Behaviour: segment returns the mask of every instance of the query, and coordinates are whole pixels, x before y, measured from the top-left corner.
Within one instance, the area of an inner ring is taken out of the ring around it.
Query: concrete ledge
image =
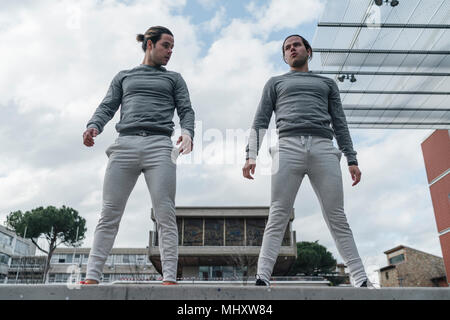
[[[109,285],[105,284],[97,285],[74,285],[70,286],[58,284],[59,285],[0,285],[0,300],[450,300],[450,288],[391,288],[375,289],[340,287],[321,287],[287,286],[256,287],[252,284],[239,286],[233,285],[194,285],[182,284],[174,286],[163,286],[159,284],[119,284]]]

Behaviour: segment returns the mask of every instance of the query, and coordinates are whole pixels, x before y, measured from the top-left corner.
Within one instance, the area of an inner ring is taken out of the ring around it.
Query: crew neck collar
[[[289,73],[293,73],[306,74],[312,74],[312,71],[303,72],[305,71],[303,71],[289,70]]]
[[[141,67],[154,69],[159,70],[166,71],[166,69],[162,66],[152,66],[144,64],[140,64]]]

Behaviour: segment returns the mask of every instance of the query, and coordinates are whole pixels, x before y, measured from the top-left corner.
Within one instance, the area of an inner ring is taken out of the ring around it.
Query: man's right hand
[[[256,164],[256,160],[254,159],[248,159],[245,164],[242,170],[243,170],[243,174],[244,178],[251,179],[251,180],[255,179],[251,176],[255,173]]]
[[[98,134],[98,130],[95,128],[88,128],[83,134],[83,143],[88,147],[92,147],[94,144],[94,139]]]

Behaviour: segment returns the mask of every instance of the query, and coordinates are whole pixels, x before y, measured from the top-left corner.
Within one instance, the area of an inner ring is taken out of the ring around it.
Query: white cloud
[[[217,0],[196,0],[198,3],[206,9],[211,9],[215,7],[221,1]]]
[[[8,44],[8,50],[3,51],[0,66],[4,74],[0,82],[0,105],[8,104],[11,99],[17,103],[22,112],[35,108],[47,107],[62,110],[75,101],[83,102],[94,94],[97,101],[104,95],[111,79],[119,70],[139,64],[144,55],[134,37],[138,33],[143,33],[149,27],[148,23],[168,26],[175,34],[176,46],[184,49],[183,55],[174,54],[173,65],[188,64],[197,53],[194,27],[190,25],[187,18],[171,15],[171,9],[184,5],[184,1],[174,1],[168,4],[164,1],[154,1],[149,5],[143,1],[137,1],[130,5],[108,1],[98,4],[87,0],[74,3],[67,1],[58,2],[48,1],[35,2],[28,8],[1,14],[1,19],[5,21],[6,28],[0,33],[0,41]],[[84,108],[76,108],[80,114],[90,111],[93,106],[84,104]]]
[[[247,6],[247,10],[257,19],[258,32],[265,33],[276,31],[286,28],[293,28],[305,23],[313,22],[317,19],[323,10],[324,6],[324,3],[319,1],[301,0],[272,0],[270,3],[262,8],[258,6],[256,2],[252,2]]]
[[[225,7],[221,6],[212,19],[203,23],[202,25],[202,29],[203,29],[207,32],[211,32],[211,33],[215,32],[224,25],[226,16],[226,11]]]

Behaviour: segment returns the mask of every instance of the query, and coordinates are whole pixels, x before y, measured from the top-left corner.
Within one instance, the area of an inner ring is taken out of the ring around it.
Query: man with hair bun
[[[350,174],[353,180],[353,187],[360,182],[361,175],[341,102],[338,88],[334,80],[310,73],[307,62],[312,58],[312,48],[306,40],[299,35],[290,35],[284,41],[282,47],[283,60],[291,67],[288,73],[270,78],[264,87],[261,100],[255,115],[247,148],[247,155],[242,175],[248,179],[253,179],[252,175],[255,171],[257,154],[273,113],[276,115],[276,126],[280,137],[276,146],[269,149],[272,159],[271,199],[269,216],[264,233],[258,264],[256,285],[267,287],[275,264],[299,187],[306,173],[319,200],[325,220],[335,241],[337,248],[345,263],[356,287],[373,287],[366,274],[343,208],[343,190],[340,163],[342,153],[346,156]],[[339,150],[333,146],[332,137],[336,137]]]
[[[194,113],[185,81],[180,74],[163,68],[170,60],[174,45],[173,33],[165,27],[157,26],[150,28],[143,34],[137,35],[136,40],[142,43],[142,48],[145,54],[142,64],[129,70],[120,71],[113,79],[106,95],[87,124],[87,128],[83,135],[83,143],[88,147],[94,146],[94,138],[102,132],[107,122],[111,120],[120,106],[120,120],[115,127],[119,135],[115,142],[107,148],[106,153],[109,159],[104,178],[102,212],[95,231],[93,245],[89,256],[85,284],[99,284],[104,265],[113,245],[128,198],[139,176],[143,173],[149,190],[156,220],[164,285],[176,284],[178,257],[178,235],[175,212],[176,174],[176,159],[179,154],[189,154],[193,146],[192,140],[194,136]],[[177,141],[178,149],[173,146],[171,138],[174,130],[173,116],[176,109],[180,120],[181,134]]]

